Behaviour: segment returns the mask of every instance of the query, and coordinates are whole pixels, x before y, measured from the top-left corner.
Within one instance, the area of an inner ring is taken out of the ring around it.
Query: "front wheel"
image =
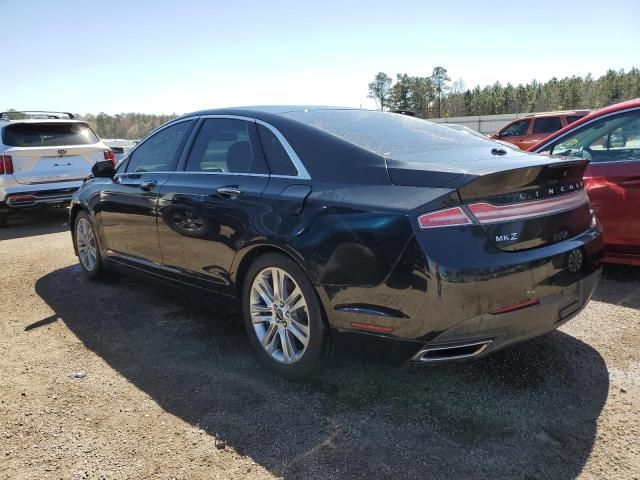
[[[96,233],[92,222],[87,212],[81,211],[77,216],[75,220],[74,235],[74,239],[77,253],[82,267],[86,274],[91,278],[98,278],[103,272],[103,267]]]
[[[251,266],[245,278],[242,299],[242,307],[245,324],[250,340],[260,359],[265,365],[288,378],[300,378],[319,368],[328,346],[328,335],[320,302],[310,281],[303,270],[291,258],[278,254],[267,254],[258,258]]]

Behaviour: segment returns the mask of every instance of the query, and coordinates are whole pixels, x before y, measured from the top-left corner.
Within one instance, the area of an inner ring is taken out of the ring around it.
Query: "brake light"
[[[114,152],[111,150],[105,150],[104,153],[104,160],[110,160],[115,168],[116,165],[116,161]]]
[[[418,217],[419,226],[423,229],[441,227],[468,225],[473,223],[461,207],[453,207],[424,214]]]
[[[583,189],[582,191],[564,195],[560,197],[548,199],[523,202],[514,204],[497,206],[484,202],[471,204],[468,207],[479,223],[491,223],[517,220],[544,215],[548,215],[577,208],[588,202],[588,198],[586,193]]]
[[[0,155],[0,175],[5,174],[9,175],[14,173],[14,170],[12,161],[12,157],[8,155]]]

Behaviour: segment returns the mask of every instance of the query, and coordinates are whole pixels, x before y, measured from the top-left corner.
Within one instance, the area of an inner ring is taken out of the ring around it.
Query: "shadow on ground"
[[[634,308],[640,310],[640,267],[624,265],[610,264],[604,264],[600,285],[593,296],[593,300]]]
[[[559,331],[476,362],[431,368],[396,367],[373,357],[342,352],[332,357],[324,371],[306,382],[290,383],[260,368],[238,321],[232,317],[216,318],[215,311],[196,306],[125,276],[110,276],[103,282],[87,282],[77,265],[52,272],[37,281],[36,291],[56,313],[43,321],[44,325],[58,316],[83,343],[168,412],[211,434],[226,439],[229,445],[280,477],[289,478],[539,478],[573,479],[580,473],[593,447],[597,420],[608,393],[608,373],[603,359],[592,347]]]
[[[14,239],[53,233],[68,231],[69,212],[68,208],[56,207],[48,207],[16,211],[10,213],[8,226],[0,229],[0,240]]]

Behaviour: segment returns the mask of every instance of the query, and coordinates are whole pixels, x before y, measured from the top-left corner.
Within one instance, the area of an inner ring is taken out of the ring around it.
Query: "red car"
[[[603,227],[605,243],[605,262],[629,264],[640,266],[640,98],[617,104],[598,110],[551,135],[529,149],[533,152],[589,159],[590,163],[584,173],[584,182],[592,207]]]

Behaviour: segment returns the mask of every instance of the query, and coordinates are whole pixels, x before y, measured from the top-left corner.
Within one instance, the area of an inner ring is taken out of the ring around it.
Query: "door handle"
[[[155,181],[145,181],[139,185],[139,188],[145,191],[150,191],[154,189],[157,184],[157,182]]]
[[[220,197],[225,198],[233,199],[239,196],[243,193],[239,187],[235,186],[227,186],[225,187],[221,187],[216,190],[217,193]]]

